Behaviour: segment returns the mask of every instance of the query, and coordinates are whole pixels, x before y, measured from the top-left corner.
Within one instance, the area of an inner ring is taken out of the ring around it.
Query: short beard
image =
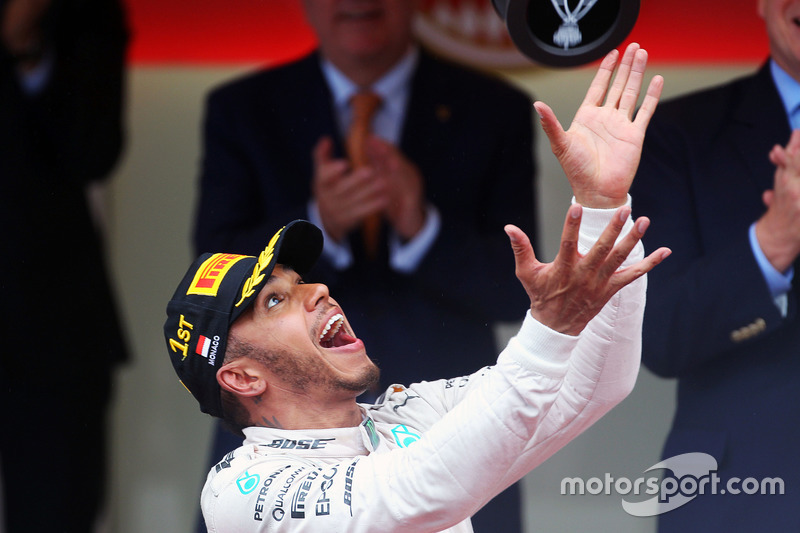
[[[247,357],[255,360],[266,366],[271,372],[296,390],[308,390],[309,386],[332,392],[347,391],[359,394],[372,388],[378,384],[380,376],[380,369],[373,363],[359,375],[352,379],[347,380],[324,373],[321,366],[314,364],[306,359],[299,358],[288,350],[280,349],[267,350],[243,341],[238,340],[234,335],[229,335],[226,351],[225,364],[241,357]]]

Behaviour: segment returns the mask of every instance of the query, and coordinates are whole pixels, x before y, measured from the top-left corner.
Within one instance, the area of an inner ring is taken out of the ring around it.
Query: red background
[[[147,0],[127,0],[132,36],[131,59],[134,64],[192,64],[269,63],[282,62],[299,56],[313,48],[315,40],[303,17],[299,0]],[[725,63],[758,62],[766,57],[768,49],[763,24],[757,13],[755,0],[642,0],[638,21],[628,40],[635,40],[648,49],[652,63]]]

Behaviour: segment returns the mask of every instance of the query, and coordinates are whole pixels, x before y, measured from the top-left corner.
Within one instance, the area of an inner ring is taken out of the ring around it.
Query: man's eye
[[[282,301],[282,298],[276,295],[273,295],[268,298],[267,303],[267,308],[271,308],[276,305]]]

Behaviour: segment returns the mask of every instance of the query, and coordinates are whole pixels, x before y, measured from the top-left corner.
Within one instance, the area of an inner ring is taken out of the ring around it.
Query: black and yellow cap
[[[252,303],[278,263],[289,266],[301,275],[308,273],[321,254],[323,243],[322,233],[315,225],[303,220],[295,220],[277,231],[258,257],[226,253],[203,254],[192,263],[167,306],[167,319],[163,327],[169,356],[181,382],[199,402],[201,411],[217,417],[222,417],[220,390],[216,377],[217,370],[222,366],[230,326]]]

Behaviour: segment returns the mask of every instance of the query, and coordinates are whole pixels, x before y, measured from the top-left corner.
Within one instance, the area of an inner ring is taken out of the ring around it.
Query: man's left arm
[[[515,479],[539,465],[573,439],[587,429],[627,396],[634,387],[640,365],[641,335],[647,279],[642,275],[615,293],[580,334],[576,345],[571,354],[563,386],[547,415],[543,418],[525,450],[507,473],[506,483],[513,483]],[[585,253],[606,225],[619,216],[620,211],[584,209],[578,248]],[[619,272],[643,266],[644,250],[640,238],[647,226],[642,219],[636,223],[627,216],[620,233],[638,241],[619,268]],[[524,346],[523,330],[515,341]],[[622,238],[618,238],[616,245],[622,244]]]
[[[576,201],[588,206],[573,205],[568,213],[559,254],[550,265],[539,264],[523,233],[511,226],[508,230],[517,260],[517,275],[531,298],[531,317],[563,334],[579,336],[578,344],[572,353],[564,386],[549,412],[539,425],[525,452],[509,474],[508,481],[542,461],[593,423],[625,397],[633,387],[639,367],[646,282],[644,275],[669,255],[669,249],[660,248],[645,258],[641,239],[650,224],[646,218],[631,220],[628,192],[638,164],[645,130],[659,99],[663,80],[658,76],[650,83],[639,111],[634,114],[648,55],[635,44],[627,48],[612,84],[617,57],[614,51],[605,58],[569,130],[564,132],[550,108],[537,102],[543,127],[574,191]],[[576,282],[583,284],[579,299],[564,298]]]

